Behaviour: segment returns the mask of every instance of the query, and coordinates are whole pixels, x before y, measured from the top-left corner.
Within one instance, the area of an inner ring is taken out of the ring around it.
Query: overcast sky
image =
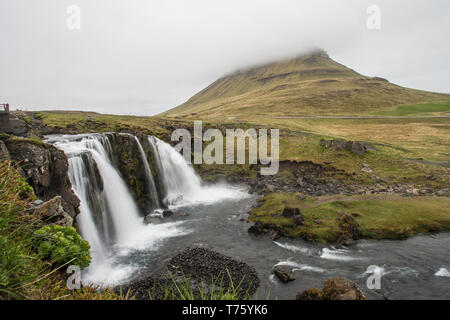
[[[312,0],[308,1],[292,0],[82,0],[0,0],[0,102],[6,102],[26,110],[49,109],[73,109],[122,114],[153,115],[178,105],[222,75],[243,67],[285,57],[294,56],[312,47],[320,47],[326,50],[333,59],[365,75],[384,77],[394,83],[408,87],[450,93],[450,0]],[[381,10],[381,30],[367,29],[367,8],[375,3]],[[81,11],[81,29],[71,30],[67,26],[67,7],[77,4]]]

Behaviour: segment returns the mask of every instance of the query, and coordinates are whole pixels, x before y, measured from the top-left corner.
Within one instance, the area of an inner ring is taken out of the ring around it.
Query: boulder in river
[[[289,266],[281,265],[277,265],[279,266],[275,266],[273,270],[274,274],[283,282],[286,283],[296,280],[296,278],[293,272],[293,268]]]

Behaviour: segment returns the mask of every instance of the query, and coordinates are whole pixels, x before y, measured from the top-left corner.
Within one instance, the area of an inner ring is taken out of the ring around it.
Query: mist
[[[450,92],[450,2],[443,0],[428,1],[410,0],[388,1],[340,0],[301,1],[289,0],[274,1],[156,0],[149,1],[89,0],[16,0],[0,2],[0,103],[7,102],[14,108],[25,110],[80,110],[119,114],[154,115],[177,106],[224,74],[248,66],[297,55],[312,48],[320,47],[327,51],[331,58],[365,75],[383,77],[394,83],[407,87],[440,92]],[[381,10],[380,29],[369,29],[367,8],[375,3]],[[68,16],[67,9],[71,4],[80,7],[80,29],[71,30],[67,25]]]

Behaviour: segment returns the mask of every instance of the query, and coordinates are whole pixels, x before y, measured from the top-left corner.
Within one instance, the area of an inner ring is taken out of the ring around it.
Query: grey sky
[[[153,115],[178,105],[222,75],[243,67],[298,54],[312,47],[323,47],[332,58],[365,75],[380,76],[403,86],[433,91],[450,92],[450,2],[446,0],[316,0],[312,1],[288,0],[176,0],[0,0],[0,102],[8,102],[23,109],[73,109],[125,114]],[[366,28],[367,6],[377,4],[381,9],[381,30],[370,30]],[[73,3],[81,8],[81,30],[69,30],[66,25],[67,17],[66,8]]]

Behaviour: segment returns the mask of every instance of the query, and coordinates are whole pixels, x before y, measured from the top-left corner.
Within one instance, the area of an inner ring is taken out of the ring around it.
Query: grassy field
[[[407,105],[399,106],[391,110],[388,110],[377,112],[378,115],[392,116],[425,115],[435,115],[450,114],[450,103],[448,100],[447,102],[437,103],[416,104],[412,105]]]
[[[252,209],[249,221],[259,221],[265,224],[274,224],[281,227],[284,235],[292,237],[300,237],[310,240],[324,243],[337,241],[342,231],[338,225],[338,213],[342,212],[354,215],[354,219],[359,226],[359,238],[384,239],[401,239],[416,234],[450,229],[450,197],[424,197],[406,198],[394,196],[379,195],[365,196],[346,196],[308,197],[304,200],[300,200],[300,194],[292,193],[277,193],[268,195],[261,200],[259,207]],[[304,224],[300,226],[294,226],[292,219],[282,216],[282,211],[286,205],[299,208],[304,220]]]
[[[262,118],[237,122],[232,120],[224,121],[210,121],[211,127],[227,126],[241,128],[256,127],[275,128],[280,129],[280,160],[309,161],[320,164],[326,164],[342,170],[356,178],[368,184],[374,183],[372,177],[376,175],[390,183],[398,182],[402,183],[407,182],[444,188],[450,184],[450,169],[444,166],[413,162],[406,159],[417,159],[425,161],[432,161],[445,164],[449,162],[450,144],[450,119],[442,118],[433,118],[411,119],[406,118],[388,119],[283,119]],[[319,145],[320,139],[341,139],[367,142],[376,150],[368,150],[362,157],[347,151],[339,151],[332,149],[326,149]],[[363,173],[361,169],[363,163],[368,164],[373,170],[373,174]],[[226,166],[219,171],[238,170]]]
[[[440,188],[450,185],[450,176],[449,169],[443,166],[412,162],[406,159],[419,159],[444,163],[449,161],[450,145],[450,120],[445,118],[398,119],[280,119],[266,118],[254,119],[248,118],[248,120],[219,120],[211,119],[203,122],[203,128],[241,128],[245,130],[249,128],[280,128],[280,160],[309,161],[320,164],[326,164],[345,171],[353,178],[369,184],[373,183],[373,174],[390,183],[412,183]],[[170,138],[171,130],[180,127],[193,128],[193,120],[181,121],[167,118],[104,115],[95,113],[73,112],[40,112],[36,115],[47,126],[60,129],[65,132],[95,132],[116,131],[143,132],[161,137]],[[322,148],[319,143],[320,139],[342,139],[364,141],[372,145],[377,150],[370,150],[362,157],[347,151],[340,151]],[[206,176],[225,175],[239,176],[252,174],[248,165],[231,166],[227,165],[201,165],[202,171]],[[368,164],[373,170],[372,174],[361,172],[362,163]]]

